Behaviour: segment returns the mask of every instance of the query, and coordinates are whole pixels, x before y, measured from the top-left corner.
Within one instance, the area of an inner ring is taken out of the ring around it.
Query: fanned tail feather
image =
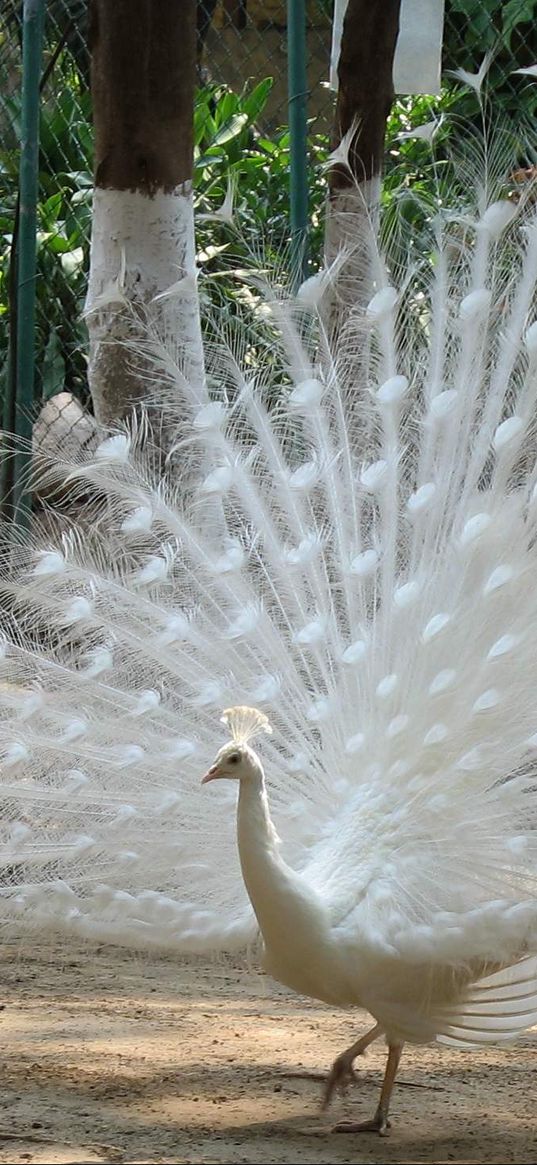
[[[152,360],[170,427],[180,435],[164,468],[147,424],[134,423],[106,437],[88,457],[49,467],[51,481],[64,480],[80,515],[74,529],[65,516],[63,537],[21,543],[3,562],[0,585],[6,629],[0,652],[0,741],[3,865],[0,920],[145,946],[195,952],[243,946],[257,933],[240,877],[234,837],[234,791],[219,782],[210,807],[198,780],[223,742],[222,708],[256,705],[274,728],[260,743],[284,857],[323,897],[336,926],[354,925],[366,949],[411,965],[500,966],[537,948],[535,757],[537,746],[537,323],[535,317],[537,226],[530,199],[517,205],[501,200],[431,220],[429,235],[400,280],[369,239],[372,295],[345,330],[345,352],[329,351],[323,321],[309,295],[292,297],[279,287],[255,303],[245,339],[229,345],[220,329],[209,352],[208,399],[199,400],[185,380],[180,357],[148,335],[143,364]],[[535,1018],[534,961],[517,963],[531,983],[501,971],[472,988],[463,1005],[438,1018],[440,1038],[482,1042],[523,1028]],[[354,393],[348,384],[353,355],[361,377]],[[183,453],[188,470],[176,484]]]
[[[537,957],[531,956],[514,965],[489,975],[472,985],[459,1005],[438,1014],[438,1041],[453,1046],[474,1046],[514,1040],[528,1028],[537,1024]]]

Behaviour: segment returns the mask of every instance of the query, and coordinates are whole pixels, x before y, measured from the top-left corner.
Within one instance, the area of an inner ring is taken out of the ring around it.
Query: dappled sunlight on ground
[[[463,1053],[433,1048],[410,1049],[405,1054],[393,1103],[393,1129],[389,1139],[330,1134],[333,1119],[369,1117],[376,1104],[384,1060],[382,1042],[372,1047],[359,1069],[359,1081],[345,1100],[338,1100],[329,1118],[319,1113],[322,1078],[335,1055],[366,1027],[367,1016],[339,1013],[291,995],[242,964],[187,962],[142,957],[119,951],[20,946],[3,948],[2,1043],[3,1114],[0,1120],[0,1162],[60,1165],[97,1162],[162,1163],[209,1165],[232,1162],[309,1165],[378,1162],[534,1163],[537,1159],[537,1030],[509,1049]]]

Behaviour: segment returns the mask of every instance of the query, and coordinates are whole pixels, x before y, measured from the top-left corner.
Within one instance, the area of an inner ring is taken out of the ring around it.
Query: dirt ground
[[[409,1049],[403,1061],[393,1107],[393,1127],[389,1139],[330,1133],[333,1119],[370,1116],[376,1104],[384,1057],[382,1044],[375,1045],[362,1062],[359,1081],[345,1100],[338,1100],[329,1116],[320,1116],[321,1077],[336,1054],[365,1027],[367,1016],[342,1014],[291,995],[246,965],[183,963],[110,950],[24,948],[3,948],[2,1075],[3,1114],[0,1118],[0,1162],[60,1165],[85,1162],[161,1163],[208,1165],[236,1162],[312,1163],[503,1162],[537,1162],[537,1030],[527,1035],[515,1048],[464,1053],[432,1048]]]

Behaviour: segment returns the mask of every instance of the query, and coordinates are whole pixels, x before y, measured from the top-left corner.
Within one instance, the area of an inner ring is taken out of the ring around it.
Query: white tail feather
[[[537,228],[531,204],[494,203],[434,220],[428,241],[400,282],[369,239],[375,285],[344,332],[345,352],[329,351],[310,293],[295,298],[271,289],[235,350],[218,331],[210,351],[209,402],[186,383],[179,356],[150,334],[143,357],[166,382],[161,402],[178,440],[163,471],[146,422],[107,436],[88,458],[49,467],[53,482],[63,477],[80,509],[80,526],[9,552],[0,583],[7,623],[0,653],[0,741],[3,865],[0,922],[190,952],[240,947],[257,932],[236,857],[232,789],[216,781],[216,810],[199,787],[199,777],[222,744],[221,710],[238,742],[272,724],[261,745],[276,824],[286,859],[324,903],[334,927],[354,931],[367,955],[410,968],[457,968],[465,994],[428,1013],[422,1031],[465,1044],[507,1038],[537,1019],[534,960],[517,961],[537,948],[535,769],[537,730],[537,349],[535,311]],[[466,987],[487,968],[512,962],[518,966]],[[360,377],[353,397],[347,378],[353,352]],[[188,470],[178,479],[175,470],[184,452]]]

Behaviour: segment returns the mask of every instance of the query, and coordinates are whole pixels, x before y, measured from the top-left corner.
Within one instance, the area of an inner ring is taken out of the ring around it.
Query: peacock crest
[[[221,720],[229,729],[232,740],[238,744],[245,744],[262,733],[273,733],[267,716],[257,709],[246,706],[236,706],[223,711]]]

